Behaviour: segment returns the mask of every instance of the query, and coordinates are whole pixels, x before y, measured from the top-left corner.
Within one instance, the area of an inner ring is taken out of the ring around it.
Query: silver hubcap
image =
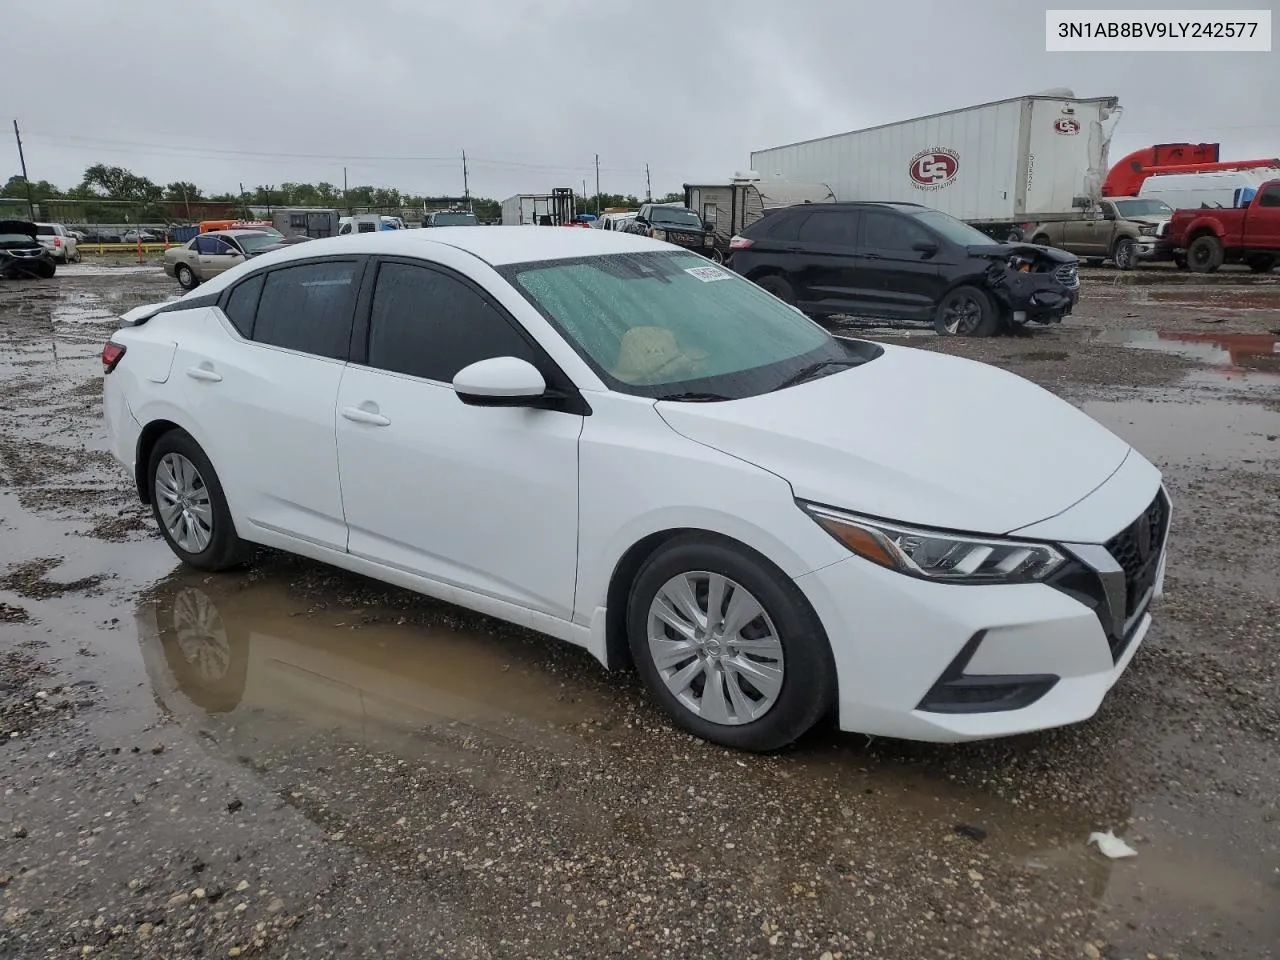
[[[782,689],[784,673],[783,648],[774,624],[753,595],[733,580],[716,573],[695,571],[674,576],[660,588],[650,606],[647,631],[650,654],[662,680],[685,708],[706,721],[727,725],[745,724],[761,717],[774,706]]]
[[[174,542],[183,550],[190,554],[199,554],[209,546],[213,535],[213,513],[209,491],[195,465],[183,455],[171,452],[163,456],[158,465],[155,480],[156,498],[162,522]]]
[[[178,646],[185,660],[194,667],[204,682],[217,682],[227,674],[231,661],[230,645],[220,615],[209,597],[199,589],[184,589],[175,599],[173,614],[174,629]]]

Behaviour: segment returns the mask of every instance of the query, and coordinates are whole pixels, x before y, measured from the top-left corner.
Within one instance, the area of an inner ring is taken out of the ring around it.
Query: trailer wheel
[[[1244,261],[1251,271],[1255,273],[1268,273],[1277,265],[1277,257],[1274,255],[1261,254],[1249,258]]]
[[[959,286],[945,295],[938,307],[934,323],[937,334],[941,336],[964,336],[987,337],[994,335],[999,327],[999,317],[991,299],[984,291],[972,286]]]
[[[1186,258],[1191,271],[1201,273],[1210,273],[1215,271],[1223,264],[1225,256],[1225,250],[1220,240],[1214,235],[1202,235],[1194,240],[1187,249]]]
[[[1005,242],[1010,243],[1019,243],[1023,241],[1025,236],[1023,230],[1016,226],[1009,229],[1005,238]]]
[[[760,278],[755,282],[763,289],[789,305],[794,306],[796,302],[795,292],[790,283],[783,277],[771,274]]]

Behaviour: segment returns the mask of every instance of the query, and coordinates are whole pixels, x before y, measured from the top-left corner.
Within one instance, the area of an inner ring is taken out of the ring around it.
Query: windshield
[[[828,359],[846,364],[859,363],[880,352],[874,345],[835,339],[819,326],[752,283],[691,253],[650,252],[510,265],[499,270],[560,332],[612,390],[655,398],[694,394],[686,399],[737,399],[776,390],[806,367]],[[839,373],[836,363],[820,373]]]
[[[689,226],[701,229],[702,223],[695,212],[684,208],[670,207],[651,207],[650,221],[655,224],[667,224],[675,226]]]
[[[1150,216],[1170,216],[1174,210],[1164,201],[1146,199],[1113,201],[1120,217],[1127,218]]]
[[[31,246],[33,242],[29,235],[0,233],[0,245],[12,246],[16,245]]]
[[[994,242],[991,238],[962,221],[936,210],[924,210],[910,214],[919,221],[949,241],[964,246],[979,244],[989,245]]]
[[[256,233],[250,234],[238,234],[233,238],[245,253],[254,253],[279,242],[282,238],[280,234]]]
[[[435,214],[432,220],[433,225],[438,226],[463,225],[478,225],[474,214],[465,212],[458,212],[454,213],[439,213]]]

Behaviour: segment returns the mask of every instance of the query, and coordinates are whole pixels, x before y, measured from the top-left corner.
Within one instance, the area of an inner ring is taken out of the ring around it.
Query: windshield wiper
[[[693,402],[706,402],[727,401],[735,398],[712,392],[699,392],[695,391],[660,395],[654,398],[658,401]]]
[[[828,358],[810,364],[802,368],[794,374],[783,381],[776,387],[775,391],[796,385],[810,379],[826,368],[834,366],[854,366],[859,365],[864,361],[860,359],[848,358]]]

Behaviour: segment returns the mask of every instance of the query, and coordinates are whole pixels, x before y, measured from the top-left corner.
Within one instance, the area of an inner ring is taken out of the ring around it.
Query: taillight
[[[102,348],[101,359],[103,366],[104,375],[109,374],[116,368],[125,354],[126,350],[124,346],[111,341],[107,341]]]
[[[55,236],[53,240],[53,244],[54,248],[58,248],[62,246],[62,241],[60,237]]]
[[[736,235],[730,239],[729,246],[731,250],[737,250],[746,249],[752,246],[753,242],[751,239]]]

